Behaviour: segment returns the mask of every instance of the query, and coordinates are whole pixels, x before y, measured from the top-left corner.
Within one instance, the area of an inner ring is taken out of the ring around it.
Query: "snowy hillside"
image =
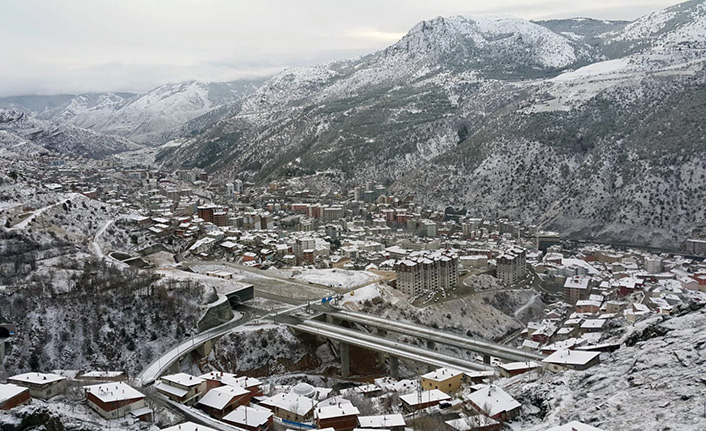
[[[684,48],[706,48],[706,3],[702,0],[693,0],[650,14],[635,21],[626,26],[621,33],[607,35],[612,37],[612,42],[627,42],[637,46],[647,44],[653,47],[672,47],[680,45]]]
[[[20,145],[27,145],[37,150],[41,147],[46,152],[47,150],[63,154],[78,155],[94,158],[101,158],[117,153],[139,149],[141,147],[125,139],[109,136],[96,132],[71,125],[62,125],[52,122],[36,119],[25,113],[13,110],[0,110],[0,141],[8,143],[9,147],[15,150],[21,150]]]
[[[530,22],[508,17],[478,18],[450,17],[421,22],[398,42],[379,52],[348,61],[288,70],[267,82],[243,102],[243,109],[225,116],[183,145],[163,151],[157,158],[171,167],[200,167],[226,175],[250,176],[253,181],[310,174],[316,171],[339,171],[341,188],[369,181],[390,182],[392,191],[414,195],[421,203],[444,207],[451,202],[481,216],[506,215],[576,236],[674,247],[703,223],[703,210],[682,203],[704,197],[704,110],[696,108],[703,104],[706,54],[703,48],[704,2],[688,2],[630,23],[582,19]],[[587,196],[577,200],[578,191]]]
[[[0,99],[0,107],[8,108],[24,112],[43,119],[67,126],[72,125],[111,135],[124,137],[134,142],[152,145],[160,144],[180,134],[181,127],[189,121],[215,111],[224,106],[240,102],[243,97],[253,92],[262,80],[254,79],[220,83],[210,83],[194,81],[163,85],[143,94],[117,93],[92,93],[76,95],[11,97]]]
[[[701,329],[706,323],[706,314],[703,309],[678,317],[669,318],[657,316],[637,324],[635,329],[621,338],[627,345],[610,355],[601,358],[601,364],[585,372],[571,371],[558,375],[548,373],[536,383],[526,384],[519,392],[519,400],[525,405],[533,405],[538,414],[526,414],[522,431],[540,431],[573,420],[578,420],[606,430],[636,431],[641,430],[667,430],[694,431],[706,429],[703,394],[705,359],[703,349],[706,337]]]

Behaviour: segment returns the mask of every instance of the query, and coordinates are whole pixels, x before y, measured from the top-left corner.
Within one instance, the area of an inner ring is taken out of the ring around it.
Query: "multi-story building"
[[[438,251],[432,252],[424,251],[410,254],[407,258],[396,263],[395,268],[397,276],[397,289],[410,296],[416,296],[426,292],[452,288],[457,286],[459,273],[458,268],[458,256],[450,251]]]
[[[564,291],[565,301],[570,304],[575,304],[579,301],[588,299],[590,292],[590,281],[592,279],[588,276],[576,276],[567,279],[564,286]]]
[[[662,260],[658,257],[646,257],[644,263],[645,261],[645,268],[648,273],[653,274],[659,274],[662,270]]]
[[[204,222],[210,223],[214,223],[214,213],[219,209],[215,206],[211,205],[205,205],[197,207],[197,213],[198,217],[204,220]]]
[[[508,285],[512,285],[526,276],[526,249],[519,247],[515,247],[496,257],[497,270],[496,271],[498,279]]]
[[[688,239],[685,244],[685,248],[688,253],[696,255],[700,255],[702,256],[706,255],[706,240],[692,239]]]
[[[344,217],[344,211],[343,207],[339,206],[331,206],[323,208],[323,218],[324,222],[332,222],[340,219]]]

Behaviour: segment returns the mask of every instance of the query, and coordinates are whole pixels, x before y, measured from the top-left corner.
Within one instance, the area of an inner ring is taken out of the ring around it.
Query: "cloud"
[[[71,93],[87,91],[142,91],[169,82],[188,79],[224,80],[273,74],[287,67],[315,64],[363,55],[383,48],[398,40],[419,21],[439,16],[493,14],[514,15],[528,19],[551,17],[586,15],[602,19],[633,19],[645,13],[673,4],[677,0],[587,0],[573,3],[562,0],[497,0],[492,3],[476,0],[357,0],[353,2],[322,0],[146,0],[122,0],[118,2],[87,0],[24,0],[3,2],[0,28],[0,95]]]
[[[407,33],[401,32],[387,32],[378,30],[370,29],[354,29],[352,30],[348,30],[343,33],[345,37],[349,38],[358,39],[364,39],[368,40],[381,41],[393,43],[397,41],[403,37]]]

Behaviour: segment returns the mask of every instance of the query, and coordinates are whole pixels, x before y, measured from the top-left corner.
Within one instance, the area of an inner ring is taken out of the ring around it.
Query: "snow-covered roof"
[[[533,349],[538,349],[541,343],[530,340],[524,340],[522,344],[522,347]]]
[[[172,383],[186,387],[190,387],[197,386],[204,382],[204,379],[197,377],[184,373],[179,373],[171,375],[164,376],[160,379],[168,383]]]
[[[252,377],[243,376],[239,377],[235,374],[220,372],[212,372],[201,375],[200,378],[206,380],[213,380],[221,382],[223,384],[233,386],[238,386],[243,388],[247,388],[261,385],[262,383],[259,379]]]
[[[48,384],[64,380],[67,378],[56,374],[49,374],[32,372],[18,375],[8,378],[8,382],[13,383],[28,383],[37,385],[41,385]]]
[[[104,378],[116,378],[124,375],[124,371],[93,371],[82,374],[81,377],[88,378],[93,378],[97,379]]]
[[[482,427],[490,426],[498,424],[498,422],[488,417],[479,415],[474,416],[460,417],[461,418],[445,421],[445,424],[451,429],[461,431],[472,431],[478,429]]]
[[[0,403],[13,398],[25,391],[28,391],[28,389],[24,387],[19,386],[12,384],[0,384]]]
[[[138,417],[144,416],[148,414],[152,414],[153,412],[152,408],[147,407],[144,407],[132,410],[131,410],[130,414],[135,417],[140,418]]]
[[[249,391],[238,386],[221,386],[208,391],[206,394],[198,403],[199,404],[219,410],[221,410],[227,406],[233,399],[249,394]]]
[[[341,404],[351,404],[351,403],[348,399],[344,398],[341,396],[333,396],[335,397],[328,398],[319,402],[317,405],[319,407],[334,405]]]
[[[597,269],[587,262],[581,259],[569,258],[562,258],[562,266],[569,267],[573,266],[580,267],[586,269],[587,273],[591,275],[595,275],[599,273]]]
[[[566,424],[548,429],[545,431],[603,431],[603,430],[577,421],[573,421]]]
[[[503,364],[500,364],[499,367],[505,370],[510,371],[539,368],[541,366],[532,360],[528,362],[515,362]]]
[[[411,406],[414,406],[427,403],[445,401],[451,399],[449,395],[437,389],[434,389],[429,391],[424,391],[420,394],[416,392],[400,396],[399,399]]]
[[[314,394],[315,388],[311,385],[309,384],[304,382],[300,382],[292,388],[292,392],[298,395],[310,397]]]
[[[600,307],[602,303],[601,301],[592,300],[588,299],[590,300],[579,300],[575,303],[577,307],[590,306]]]
[[[581,289],[588,289],[588,285],[590,281],[590,277],[586,276],[574,276],[566,279],[564,287],[566,288]]]
[[[360,414],[359,410],[351,404],[342,403],[335,405],[321,407],[316,409],[314,413],[316,418],[321,419],[326,419],[349,416],[355,416]]]
[[[508,412],[521,407],[521,404],[503,390],[495,385],[484,385],[483,387],[469,395],[467,397],[473,404],[484,411],[484,413],[491,417],[499,414],[503,412]]]
[[[361,428],[367,428],[378,429],[388,427],[402,427],[407,426],[403,416],[400,414],[388,414],[390,415],[368,416],[359,416],[358,421]]]
[[[596,357],[600,355],[600,352],[594,352],[571,350],[558,350],[543,360],[543,362],[548,363],[564,365],[584,365],[588,363]]]
[[[188,392],[187,390],[170,385],[163,382],[159,382],[155,384],[155,388],[159,391],[168,393],[175,396],[179,398],[184,397]]]
[[[265,399],[261,402],[263,405],[267,405],[291,412],[295,413],[300,416],[306,416],[308,412],[312,410],[315,405],[315,401],[309,398],[292,393],[281,393]]]
[[[186,422],[181,424],[166,428],[161,429],[161,431],[218,431],[213,428],[191,422]]]
[[[442,367],[426,374],[422,375],[422,377],[427,379],[437,381],[441,381],[456,377],[463,373],[460,371],[444,367]]]
[[[582,323],[580,327],[583,329],[599,329],[603,327],[605,325],[606,321],[605,319],[587,319]]]
[[[100,400],[105,403],[135,399],[140,398],[144,398],[143,394],[130,386],[122,382],[116,383],[109,383],[93,385],[84,387],[86,393],[90,393],[97,397]]]
[[[239,406],[238,408],[222,418],[225,421],[248,427],[257,427],[262,424],[268,422],[269,418],[273,416],[272,412],[245,406]]]
[[[378,385],[374,384],[369,384],[365,385],[362,385],[354,388],[354,391],[362,394],[374,392],[381,390],[381,389]]]

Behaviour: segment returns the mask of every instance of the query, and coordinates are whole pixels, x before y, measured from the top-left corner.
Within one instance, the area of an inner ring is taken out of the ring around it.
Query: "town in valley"
[[[63,0],[41,8],[18,2],[0,16],[0,26],[12,42],[0,48],[0,356],[0,430],[5,431],[374,431],[706,431],[706,2],[640,2],[608,8],[592,2],[597,18],[568,18],[587,11],[568,4],[513,4],[520,19],[466,2],[434,2],[435,19],[427,5],[381,0],[374,8],[334,1],[326,7],[273,0],[273,8],[241,2],[126,2],[125,6]],[[118,22],[122,40],[111,34]]]

